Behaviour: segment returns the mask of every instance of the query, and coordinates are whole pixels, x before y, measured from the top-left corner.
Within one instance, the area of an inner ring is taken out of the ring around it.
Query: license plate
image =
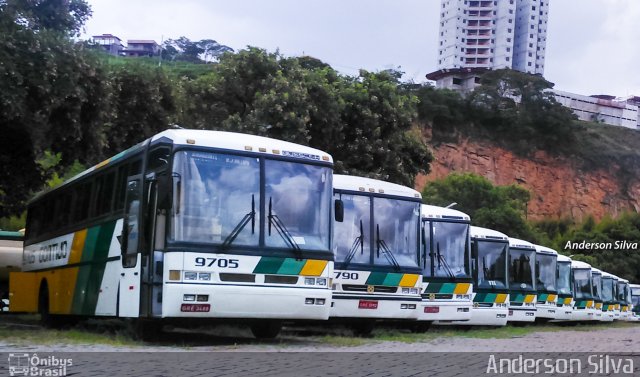
[[[181,307],[181,312],[209,312],[210,310],[210,304],[182,304]]]
[[[378,301],[365,300],[361,300],[360,299],[358,308],[361,309],[377,309],[378,307]]]
[[[439,307],[425,307],[424,309],[424,313],[439,313]]]
[[[512,316],[513,314],[513,310],[509,310],[509,316]]]

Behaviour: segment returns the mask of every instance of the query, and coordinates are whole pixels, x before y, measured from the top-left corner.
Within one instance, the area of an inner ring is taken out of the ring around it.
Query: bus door
[[[121,257],[122,267],[120,277],[118,304],[118,312],[120,317],[139,317],[140,311],[141,273],[141,255],[140,251],[141,227],[142,187],[143,183],[141,175],[127,177],[127,184],[125,202],[125,210],[121,240]]]

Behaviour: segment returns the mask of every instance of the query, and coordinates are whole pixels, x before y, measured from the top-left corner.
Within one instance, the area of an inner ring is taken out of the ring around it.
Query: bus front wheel
[[[273,339],[277,337],[280,332],[282,328],[282,321],[262,321],[251,324],[251,331],[255,338],[260,339]]]

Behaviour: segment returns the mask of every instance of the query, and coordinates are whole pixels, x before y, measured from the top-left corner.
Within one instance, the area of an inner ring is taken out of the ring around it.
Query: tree
[[[494,186],[490,181],[483,177],[472,173],[454,173],[441,180],[430,182],[423,190],[423,202],[434,205],[446,206],[452,203],[457,203],[455,208],[469,215],[473,224],[503,232],[511,237],[522,238],[535,243],[539,241],[539,237],[526,221],[526,207],[530,197],[529,191],[515,184],[504,186]]]
[[[192,41],[188,38],[183,36],[177,39],[169,39],[163,43],[162,50],[162,55],[163,59],[174,61],[174,60],[183,61],[194,63],[206,63],[216,61],[220,56],[226,52],[233,52],[233,49],[225,45],[220,44],[216,41],[211,39],[205,39],[198,41]]]
[[[0,2],[0,10],[7,16],[13,19],[14,22],[32,31],[36,31],[48,30],[62,33],[69,36],[78,36],[82,27],[92,14],[91,8],[86,1],[82,0],[4,0]]]

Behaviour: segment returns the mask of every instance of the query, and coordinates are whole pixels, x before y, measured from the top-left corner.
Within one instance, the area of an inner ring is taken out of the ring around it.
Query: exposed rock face
[[[431,167],[431,173],[425,176],[421,175],[416,178],[416,187],[419,191],[430,181],[446,177],[451,172],[471,172],[484,176],[495,184],[504,185],[515,183],[526,187],[533,194],[528,206],[528,219],[534,219],[571,217],[579,221],[590,213],[600,220],[606,213],[614,217],[627,210],[640,211],[640,176],[635,176],[625,188],[616,176],[617,166],[613,166],[608,170],[584,171],[579,169],[576,163],[568,158],[551,156],[544,151],[540,151],[530,158],[524,158],[516,155],[509,151],[484,142],[462,140],[457,144],[441,144],[432,148],[435,159]]]

